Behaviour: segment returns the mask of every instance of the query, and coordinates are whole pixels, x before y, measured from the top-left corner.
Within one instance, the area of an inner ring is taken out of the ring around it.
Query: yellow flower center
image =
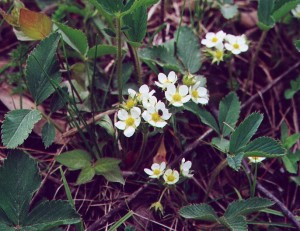
[[[175,180],[175,176],[172,174],[171,174],[167,176],[167,180],[170,182],[174,181]]]
[[[133,126],[135,121],[134,118],[130,117],[128,117],[125,121],[125,123],[127,127],[132,126]]]
[[[212,38],[212,42],[214,43],[218,42],[218,38],[217,37],[213,37],[215,38]]]
[[[152,114],[152,119],[154,122],[158,122],[160,119],[160,115],[156,112]]]
[[[233,48],[235,49],[239,49],[240,48],[239,44],[235,43],[234,45],[233,43]]]
[[[158,169],[154,169],[156,170],[153,170],[153,175],[158,175],[162,172]]]
[[[135,106],[135,101],[132,99],[128,99],[125,105],[128,109],[130,109]]]
[[[192,93],[192,97],[194,98],[198,98],[198,91],[197,90],[193,90]]]
[[[215,53],[215,57],[217,60],[221,60],[223,57],[223,51],[217,50]]]
[[[172,97],[174,102],[180,102],[182,98],[180,94],[177,92],[172,96],[174,97]]]

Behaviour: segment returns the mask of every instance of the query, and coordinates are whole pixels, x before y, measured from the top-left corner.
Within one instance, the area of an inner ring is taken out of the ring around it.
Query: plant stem
[[[138,83],[140,87],[143,84],[142,73],[141,65],[139,57],[137,51],[137,47],[131,46],[132,50],[132,54],[134,59],[134,65],[137,73],[138,79]]]
[[[251,197],[254,197],[255,193],[256,186],[257,180],[257,175],[258,163],[255,163],[254,168],[253,183],[251,187]]]
[[[145,151],[146,146],[148,141],[148,131],[143,131],[142,135],[143,134],[142,146],[139,152],[138,153],[136,160],[138,160],[134,163],[133,168],[134,169],[138,168],[136,167],[139,166],[140,162],[141,159],[142,161],[142,158],[141,158],[143,154]]]
[[[117,49],[117,71],[116,69],[118,81],[119,102],[121,103],[122,101],[122,78],[121,74],[122,70],[122,60],[121,39],[121,16],[120,15],[116,16],[116,31]]]

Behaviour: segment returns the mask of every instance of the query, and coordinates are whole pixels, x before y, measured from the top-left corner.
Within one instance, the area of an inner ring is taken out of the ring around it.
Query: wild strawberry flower
[[[167,169],[164,174],[163,177],[163,178],[165,182],[166,183],[170,185],[172,184],[176,184],[178,182],[179,178],[179,172],[177,170]]]
[[[194,174],[190,174],[190,169],[192,165],[191,161],[185,161],[185,158],[183,158],[180,166],[180,173],[185,177],[191,178],[193,175]]]
[[[192,96],[188,95],[189,91],[188,87],[186,85],[182,85],[176,88],[176,86],[172,84],[168,86],[166,91],[165,94],[166,98],[172,105],[176,107],[180,107],[184,105],[183,104],[189,101],[191,97]]]
[[[300,4],[298,4],[295,9],[292,9],[291,11],[294,17],[299,18],[300,18]]]
[[[252,163],[257,163],[261,162],[265,159],[267,158],[263,157],[248,157],[249,161]]]
[[[225,48],[229,51],[236,55],[241,53],[247,51],[248,49],[247,41],[245,35],[237,36],[231,35],[227,35],[225,39],[227,42],[225,44]]]
[[[223,48],[212,50],[213,51],[208,51],[210,55],[211,53],[212,59],[213,57],[212,63],[215,63],[215,61],[218,65],[222,60],[223,62],[224,54],[225,54],[224,51],[224,47],[221,47]]]
[[[165,104],[162,102],[160,101],[155,104],[155,105],[148,107],[148,109],[143,112],[142,115],[143,119],[151,125],[155,127],[163,128],[167,124],[166,120],[168,120],[171,116],[173,114],[169,113],[168,109],[166,109]]]
[[[130,97],[133,98],[137,98],[137,99],[140,103],[143,99],[148,98],[154,94],[155,92],[155,90],[150,91],[149,87],[145,84],[143,85],[139,88],[139,92],[137,92],[134,90],[129,88],[128,91]]]
[[[156,105],[157,101],[157,98],[155,96],[151,96],[147,98],[145,97],[143,98],[142,103],[143,107],[146,109],[147,109],[152,106]]]
[[[124,109],[120,109],[117,114],[119,121],[115,123],[115,125],[118,129],[123,130],[124,130],[124,135],[127,137],[131,137],[134,133],[136,129],[139,125],[141,121],[141,109],[137,107],[132,107],[129,112]]]
[[[173,84],[175,84],[177,81],[177,76],[174,71],[170,71],[172,72],[169,72],[168,77],[163,73],[159,73],[158,76],[158,83],[156,80],[155,83],[156,85],[164,90],[166,89],[168,85]]]
[[[208,93],[207,89],[199,85],[202,83],[198,82],[197,83],[189,88],[189,91],[192,101],[198,104],[198,103],[203,104],[207,104],[209,99],[208,94]]]
[[[210,32],[206,34],[205,39],[203,39],[201,40],[201,44],[205,45],[208,48],[216,47],[221,48],[223,47],[223,41],[226,35],[226,32],[225,34],[222,30],[216,33]]]
[[[151,170],[147,168],[144,169],[145,173],[149,175],[150,178],[159,178],[162,174],[163,176],[164,171],[166,167],[166,163],[164,162],[163,162],[160,164],[156,163],[152,164],[151,169]]]

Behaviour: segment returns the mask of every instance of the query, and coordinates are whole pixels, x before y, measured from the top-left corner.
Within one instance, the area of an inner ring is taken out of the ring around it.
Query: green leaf
[[[119,159],[111,158],[102,158],[96,162],[94,167],[97,175],[103,175],[106,179],[107,180],[111,182],[116,182],[120,183],[124,185],[125,183],[124,179],[121,173],[121,171],[119,167],[120,160]]]
[[[85,168],[90,166],[92,160],[89,154],[89,153],[84,150],[79,149],[75,149],[77,150],[74,150],[62,153],[59,155],[55,157],[56,161],[67,167],[71,170],[76,170]]]
[[[282,157],[283,162],[285,167],[288,172],[293,174],[297,174],[298,170],[298,163],[300,160],[300,152],[298,149],[298,151],[294,153],[290,152],[285,156]]]
[[[245,218],[246,217],[238,215],[240,216],[232,217],[228,218],[223,216],[223,217],[220,218],[220,222],[228,228],[229,230],[234,231],[246,231],[248,230],[247,225],[247,223]]]
[[[52,94],[55,90],[54,86],[58,86],[61,80],[61,75],[60,75],[58,62],[56,56],[56,51],[60,37],[59,33],[53,33],[48,37],[41,41],[39,45],[35,48],[29,56],[27,60],[27,67],[25,73],[28,88],[31,94],[34,99],[36,104],[40,104]]]
[[[40,176],[39,176],[36,162],[33,159],[29,158],[27,154],[19,150],[15,150],[9,154],[3,165],[0,169],[0,207],[6,215],[13,225],[20,225],[24,223],[27,219],[27,214],[29,211],[29,207],[31,198],[34,192],[36,192],[40,185]]]
[[[292,99],[296,93],[296,91],[292,89],[286,89],[284,93],[285,98],[288,99]]]
[[[53,113],[61,109],[65,106],[68,101],[69,94],[68,92],[68,88],[66,87],[61,87],[63,88],[58,88],[51,98],[50,105],[50,109],[52,114]]]
[[[286,138],[283,143],[284,143],[284,147],[287,149],[289,149],[294,145],[295,145],[300,138],[300,133],[296,133]]]
[[[201,122],[207,125],[213,129],[219,134],[221,134],[220,131],[219,127],[215,119],[211,114],[211,113],[207,111],[201,107],[199,107],[196,103],[192,102],[187,102],[189,103],[184,104],[184,108],[189,111],[193,113],[200,118]]]
[[[292,181],[293,181],[297,184],[296,185],[300,186],[300,176],[294,176],[290,177]]]
[[[84,184],[92,180],[95,175],[95,170],[92,166],[88,166],[90,167],[87,167],[81,170],[81,171],[77,179],[76,183],[77,185]]]
[[[246,216],[251,213],[256,212],[263,209],[267,208],[273,205],[274,203],[273,201],[263,198],[254,197],[246,200],[243,200],[235,201],[228,206],[224,214],[224,217],[228,218],[235,217],[239,215]]]
[[[123,18],[123,22],[125,26],[129,27],[129,29],[125,31],[128,40],[132,42],[138,42],[138,43],[142,42],[146,34],[147,30],[147,8],[143,6],[137,8],[129,14],[125,15]]]
[[[282,156],[286,154],[286,150],[282,147],[282,144],[273,139],[269,137],[260,137],[256,139],[255,139],[246,146],[243,150],[245,152],[245,156],[250,156],[267,157],[272,158]]]
[[[180,27],[175,34],[176,39],[178,35],[177,47],[177,52],[178,56],[189,73],[193,74],[199,70],[201,66],[201,59],[200,48],[198,38],[194,33],[191,28],[187,27]]]
[[[109,45],[97,45],[89,49],[88,54],[87,52],[87,57],[91,59],[98,58],[105,55],[113,55],[117,53],[117,48],[115,46]]]
[[[248,143],[251,138],[256,132],[263,119],[263,115],[258,113],[253,113],[244,120],[236,129],[232,134],[230,139],[230,143],[229,150],[232,153],[237,153]]]
[[[296,40],[294,43],[297,50],[300,52],[300,40]]]
[[[199,220],[210,221],[218,221],[218,217],[213,209],[210,205],[206,204],[193,204],[195,205],[190,205],[182,207],[179,211],[179,213],[182,217],[187,218]]]
[[[115,130],[112,122],[109,116],[107,115],[100,119],[102,120],[99,120],[96,124],[105,129],[108,134],[113,137],[115,133]]]
[[[81,54],[82,57],[85,57],[87,53],[89,48],[87,38],[85,34],[80,30],[75,29],[68,26],[67,25],[56,22],[55,24],[58,28],[59,29],[58,31],[62,36],[63,40],[71,47],[80,54]]]
[[[274,1],[272,0],[271,1],[267,0],[259,0],[258,3],[258,20],[259,18],[258,26],[263,30],[268,30],[274,26],[275,25],[275,21],[273,17],[272,18],[272,13],[274,6]]]
[[[2,223],[0,223],[0,231],[16,231],[16,229],[11,227],[6,224]]]
[[[225,5],[221,5],[221,12],[224,18],[229,19],[233,18],[234,17],[238,14],[238,9],[237,5],[233,4],[235,5],[229,4],[223,4]]]
[[[15,110],[8,112],[5,116],[5,118],[2,127],[2,141],[4,145],[8,148],[15,148],[19,145],[23,143],[26,138],[27,140],[27,138],[31,132],[34,126],[42,117],[41,113],[37,110],[19,109],[21,110]]]
[[[114,15],[116,15],[129,10],[135,1],[136,0],[130,0],[126,1],[120,0],[97,0],[98,4],[108,13]]]
[[[229,140],[228,140],[224,138],[214,137],[211,142],[211,144],[215,146],[219,149],[224,153],[227,153],[229,149]]]
[[[42,129],[42,140],[44,144],[45,148],[48,148],[54,141],[56,133],[55,128],[53,124],[49,122],[45,123]]]
[[[277,21],[281,20],[281,18],[287,15],[292,9],[296,8],[297,5],[300,4],[300,0],[296,0],[290,1],[292,0],[286,1],[287,0],[283,1],[276,1],[281,3],[277,3],[274,8],[275,8],[272,14],[272,18],[273,17],[275,21]]]
[[[228,155],[227,156],[227,161],[228,165],[236,171],[238,171],[241,166],[241,163],[244,156],[244,153],[238,153],[238,154],[234,156]]]
[[[123,14],[127,14],[132,12],[133,11],[137,8],[143,6],[147,8],[160,1],[158,0],[135,0],[134,3],[128,11],[123,13]]]
[[[223,136],[225,136],[229,135],[232,131],[232,129],[234,129],[239,117],[240,113],[240,102],[235,92],[232,92],[222,99],[219,105],[219,113],[218,120],[220,129]]]

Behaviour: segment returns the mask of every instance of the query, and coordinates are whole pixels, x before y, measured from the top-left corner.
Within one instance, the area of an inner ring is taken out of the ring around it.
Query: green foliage
[[[115,133],[115,130],[112,122],[109,116],[107,115],[105,115],[102,119],[97,122],[96,124],[105,129],[108,134],[113,137]]]
[[[235,217],[231,217],[227,218],[228,217],[222,217],[220,218],[220,222],[230,230],[233,231],[246,231],[248,230],[247,225],[246,218],[240,215]]]
[[[95,170],[92,166],[88,166],[88,167],[83,168],[80,173],[76,181],[76,185],[77,183],[78,185],[86,183],[92,180],[95,175]]]
[[[238,14],[238,6],[235,4],[222,4],[220,7],[221,12],[224,18],[229,19],[233,18],[234,17]]]
[[[15,148],[19,145],[21,145],[31,132],[34,126],[42,117],[41,113],[37,110],[19,109],[21,110],[15,110],[8,112],[5,116],[4,122],[3,123],[1,132],[2,134],[2,141],[4,145],[8,148]]]
[[[53,124],[49,122],[45,123],[42,129],[42,140],[44,144],[45,148],[48,148],[53,142],[55,138],[56,132],[55,133],[55,128]]]
[[[53,33],[48,37],[41,41],[39,45],[35,48],[29,56],[27,60],[27,67],[25,72],[28,88],[31,94],[34,99],[36,104],[40,104],[52,94],[56,89],[52,86],[56,86],[60,83],[61,79],[58,62],[56,56],[56,50],[61,36],[57,33]]]
[[[88,152],[85,151],[80,149],[76,149],[74,150],[62,153],[59,155],[55,157],[56,161],[67,167],[71,170],[77,170],[89,167],[90,165],[91,167],[91,162],[92,160]]]
[[[80,222],[80,217],[71,207],[67,201],[45,201],[30,210],[30,203],[32,195],[37,191],[41,184],[41,180],[38,172],[37,163],[26,154],[20,151],[14,151],[8,155],[8,157],[0,171],[0,212],[0,220],[5,220],[5,223],[0,226],[1,230],[10,230],[10,227],[16,227],[17,226],[22,227],[22,230],[34,230],[45,231],[60,225],[73,224]]]
[[[300,76],[297,76],[299,77],[295,80],[292,80],[290,83],[291,88],[290,89],[286,89],[284,93],[285,98],[288,99],[292,99],[297,92],[300,91]]]
[[[300,52],[300,40],[296,40],[294,43],[297,50]]]
[[[214,210],[210,205],[206,204],[195,204],[193,205],[185,206],[180,209],[179,213],[182,217],[192,219],[208,221],[217,221],[218,219],[218,217]]]
[[[105,55],[116,54],[117,52],[117,48],[115,46],[109,45],[97,45],[95,46],[90,48],[87,54],[87,57],[91,59],[97,58]]]
[[[228,166],[232,168],[236,171],[238,171],[241,166],[241,163],[244,156],[244,153],[242,152],[240,153],[239,153],[235,155],[229,155],[228,153],[227,158],[227,160]]]

